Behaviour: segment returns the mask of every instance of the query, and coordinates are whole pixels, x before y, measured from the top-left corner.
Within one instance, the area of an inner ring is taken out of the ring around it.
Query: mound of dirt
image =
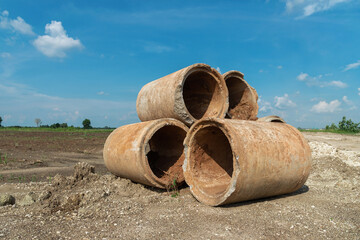
[[[314,141],[309,143],[310,146],[312,150],[312,157],[315,158],[328,157],[337,158],[341,159],[344,163],[348,164],[349,166],[360,167],[360,153],[355,151],[341,150],[329,144],[322,142]]]

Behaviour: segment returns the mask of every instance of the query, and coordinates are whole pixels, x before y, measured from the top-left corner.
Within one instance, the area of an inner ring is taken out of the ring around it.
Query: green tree
[[[360,122],[358,123],[353,122],[351,119],[349,119],[347,120],[345,116],[343,116],[342,121],[340,121],[338,125],[340,130],[346,131],[349,132],[360,132]]]
[[[88,119],[86,119],[81,123],[83,124],[83,128],[86,129],[91,129],[92,128],[91,123],[92,122]]]
[[[0,116],[0,128],[2,125],[1,124],[2,122],[2,118]]]

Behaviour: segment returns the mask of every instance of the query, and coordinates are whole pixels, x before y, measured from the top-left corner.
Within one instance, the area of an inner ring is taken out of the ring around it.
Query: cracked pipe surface
[[[161,188],[165,188],[175,180],[177,185],[181,184],[184,180],[182,169],[182,165],[184,160],[183,145],[183,141],[188,130],[187,126],[177,120],[168,118],[126,125],[118,128],[109,135],[105,143],[103,152],[104,162],[108,170],[115,175],[122,177],[147,185]]]
[[[183,167],[185,179],[192,193],[199,201],[209,205],[214,206],[261,198],[294,192],[303,186],[309,175],[311,166],[311,153],[308,143],[300,132],[295,128],[287,124],[276,124],[269,122],[264,122],[228,119],[203,119],[194,124],[190,129],[184,142],[185,150],[185,159]]]
[[[174,118],[179,120],[189,126],[199,119],[206,117],[213,117],[224,118],[228,108],[228,91],[224,79],[216,70],[205,64],[194,64],[178,71],[146,84],[140,91],[138,95],[136,104],[138,117],[141,121],[145,121],[163,118]]]

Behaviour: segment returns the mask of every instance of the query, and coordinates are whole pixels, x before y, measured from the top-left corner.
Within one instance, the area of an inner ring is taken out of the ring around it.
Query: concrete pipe
[[[145,122],[122,126],[113,131],[108,137],[104,146],[103,156],[105,164],[108,170],[115,175],[122,177],[147,185],[161,188],[165,188],[171,184],[175,180],[178,185],[184,181],[182,166],[184,159],[183,146],[183,142],[188,130],[187,126],[180,122],[174,119],[159,119]]]
[[[229,108],[227,114],[227,118],[235,119],[248,120],[256,120],[259,108],[257,103],[258,97],[256,90],[249,85],[244,79],[244,74],[238,71],[229,71],[222,75],[226,83],[228,89],[229,95]]]
[[[286,123],[281,117],[273,115],[269,116],[268,116],[257,119],[257,121],[268,122],[275,122]]]
[[[222,77],[216,70],[205,64],[194,64],[171,74],[146,84],[141,90],[138,95],[136,104],[138,116],[141,121],[145,121],[169,117],[177,119],[189,126],[198,120],[204,117],[215,117],[224,118],[228,107],[228,92],[224,81]]]
[[[308,178],[311,166],[311,153],[308,143],[297,129],[287,124],[277,124],[265,122],[225,119],[204,119],[194,124],[190,129],[184,142],[185,150],[185,159],[183,167],[185,179],[192,193],[199,201],[209,205],[214,206],[284,194],[298,190]]]

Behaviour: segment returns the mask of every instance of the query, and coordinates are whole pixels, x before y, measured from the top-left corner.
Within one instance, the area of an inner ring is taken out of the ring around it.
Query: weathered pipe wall
[[[244,79],[244,75],[238,71],[230,71],[223,74],[223,77],[226,83],[228,89],[229,95],[229,107],[227,115],[227,118],[235,119],[248,120],[256,120],[259,108],[257,103],[258,97],[256,90],[249,85]]]
[[[181,184],[184,180],[182,169],[182,165],[184,160],[183,145],[183,141],[188,130],[187,126],[175,119],[162,119],[122,126],[113,131],[108,137],[105,143],[103,154],[105,164],[110,172],[118,176],[130,179],[136,182],[142,183],[146,185],[162,188],[167,188],[175,179],[177,184]]]
[[[199,119],[206,117],[213,117],[224,118],[228,107],[228,93],[224,79],[216,70],[205,64],[194,64],[171,74],[146,84],[141,90],[138,95],[136,104],[138,116],[141,121],[145,121],[163,118],[174,118],[179,120],[189,126]]]
[[[268,116],[257,119],[257,121],[268,122],[275,122],[286,123],[281,117],[273,115],[269,116]]]
[[[297,129],[287,124],[276,124],[269,122],[265,122],[225,119],[203,119],[194,124],[189,131],[184,142],[185,148],[185,159],[183,167],[185,179],[193,195],[201,202],[213,206],[284,194],[298,190],[306,181],[310,172],[311,164],[311,153],[308,143]]]

